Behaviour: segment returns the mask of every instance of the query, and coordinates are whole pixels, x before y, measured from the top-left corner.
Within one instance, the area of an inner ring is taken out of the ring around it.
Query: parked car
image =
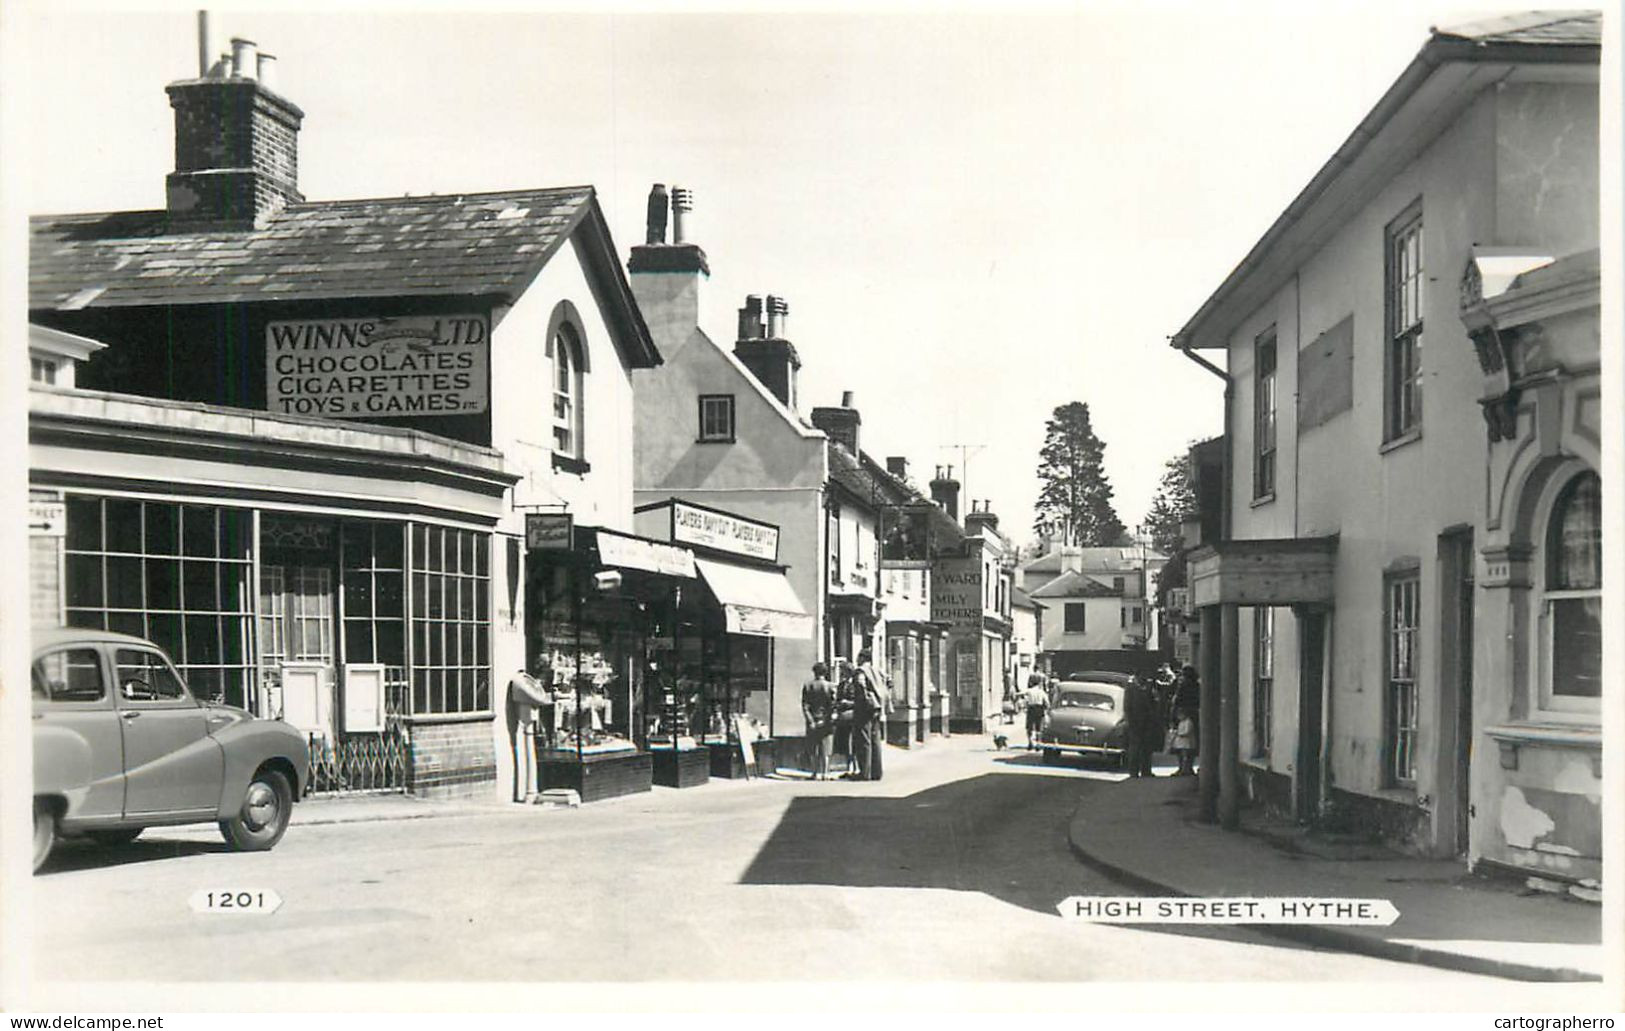
[[[281,838],[309,777],[308,743],[298,731],[279,720],[258,719],[242,708],[195,700],[163,649],[138,637],[97,630],[58,628],[35,633],[31,679],[33,696],[34,869],[43,865],[59,834],[84,835],[107,845],[132,841],[148,826],[216,821],[230,846],[247,851],[271,849]]]
[[[1038,741],[1045,762],[1056,763],[1065,753],[1105,758],[1120,764],[1124,761],[1126,729],[1124,714],[1124,696],[1131,679],[1128,675],[1110,672],[1085,672],[1072,675],[1058,685]]]

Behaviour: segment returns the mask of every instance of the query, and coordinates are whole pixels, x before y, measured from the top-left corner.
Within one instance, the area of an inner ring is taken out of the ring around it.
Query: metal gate
[[[389,667],[385,686],[386,714],[384,731],[377,733],[340,734],[336,740],[317,734],[309,734],[310,768],[310,785],[307,793],[406,792],[409,762],[408,741],[402,717],[406,707],[408,685],[401,668]]]

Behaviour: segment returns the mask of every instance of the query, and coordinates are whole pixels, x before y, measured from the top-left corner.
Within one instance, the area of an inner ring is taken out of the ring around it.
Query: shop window
[[[704,442],[733,442],[735,438],[735,395],[699,395],[699,441]]]
[[[1066,603],[1064,609],[1064,633],[1086,633],[1086,621],[1085,617],[1086,607],[1085,603]]]
[[[1385,306],[1386,312],[1385,394],[1386,440],[1392,440],[1420,430],[1422,418],[1422,361],[1424,292],[1423,225],[1419,204],[1390,226],[1387,233]]]
[[[404,554],[403,542],[405,529],[401,524],[348,522],[342,527],[343,635],[345,663],[378,663],[386,666],[386,682],[400,682],[405,667]],[[392,709],[400,711],[403,700],[391,699]]]
[[[1410,786],[1415,783],[1417,764],[1416,748],[1418,703],[1417,677],[1418,659],[1419,577],[1413,572],[1387,580],[1386,614],[1386,636],[1387,658],[1385,741],[1386,779],[1390,785]]]
[[[1274,608],[1254,608],[1253,689],[1252,695],[1253,717],[1253,755],[1257,758],[1269,757],[1272,744]]]
[[[412,545],[412,708],[417,715],[490,711],[489,589],[489,535],[473,531],[417,524],[411,527]]]
[[[1601,691],[1602,542],[1600,481],[1596,473],[1584,472],[1564,484],[1551,510],[1545,540],[1543,610],[1544,691],[1547,701],[1561,707],[1579,700],[1600,699]]]
[[[552,342],[553,360],[553,451],[561,457],[578,460],[584,457],[582,436],[583,416],[583,371],[580,338],[574,327],[568,323],[562,323],[557,328]]]
[[[1277,351],[1275,331],[1273,327],[1255,341],[1254,414],[1254,472],[1253,495],[1256,500],[1273,496],[1275,489],[1276,451],[1276,373]]]
[[[65,542],[65,616],[69,626],[114,630],[146,638],[165,650],[174,660],[195,696],[247,707],[251,701],[253,662],[250,586],[252,582],[251,513],[235,509],[70,495],[66,502],[68,524]]]

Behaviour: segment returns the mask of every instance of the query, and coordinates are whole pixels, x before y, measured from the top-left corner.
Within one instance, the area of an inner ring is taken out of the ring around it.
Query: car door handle
[[[125,711],[121,713],[121,717],[126,720],[132,720],[137,718],[142,714],[137,711]]]

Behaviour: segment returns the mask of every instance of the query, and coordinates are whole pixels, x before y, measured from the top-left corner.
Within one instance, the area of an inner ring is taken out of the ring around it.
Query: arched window
[[[583,407],[583,363],[579,336],[573,326],[566,322],[555,327],[552,345],[554,370],[553,389],[553,447],[556,454],[573,459],[581,459],[584,454],[582,445]]]
[[[1545,538],[1543,610],[1549,691],[1552,700],[1600,698],[1601,686],[1602,540],[1600,482],[1596,473],[1583,472],[1564,485],[1553,504]]]

